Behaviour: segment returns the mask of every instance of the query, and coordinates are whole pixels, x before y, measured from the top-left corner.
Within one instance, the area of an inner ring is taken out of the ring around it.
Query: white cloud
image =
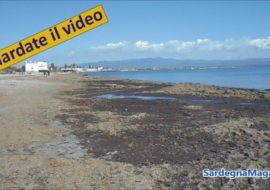
[[[133,42],[120,41],[120,42],[109,43],[102,45],[89,48],[95,53],[98,51],[102,52],[106,51],[107,55],[111,54],[116,56],[123,57],[134,56],[132,57],[145,56],[163,56],[185,58],[207,58],[205,59],[218,58],[222,59],[225,58],[234,58],[259,57],[269,57],[270,53],[270,37],[265,38],[249,39],[245,38],[241,39],[235,39],[215,40],[204,38],[200,38],[193,40],[171,40],[160,42],[152,42],[145,40],[140,40]]]
[[[119,41],[121,42],[112,43],[108,43],[104,45],[98,46],[90,47],[90,49],[95,50],[103,50],[101,51],[108,50],[113,50],[120,49],[126,46],[127,46],[127,42],[125,41]]]
[[[247,42],[249,46],[250,44],[250,46],[262,49],[270,49],[270,37],[266,37],[268,38],[255,39],[249,40]]]
[[[138,41],[134,44],[137,49],[140,50],[149,50],[158,51],[163,49],[164,45],[163,43],[153,44],[152,44],[148,41],[144,41],[140,40]]]
[[[224,44],[218,41],[214,41],[207,39],[198,39],[194,41],[187,41],[171,40],[165,43],[165,46],[167,50],[175,51],[179,52],[196,50],[205,51],[211,51],[220,50],[224,48]]]
[[[137,50],[150,51],[161,52],[165,51],[172,52],[179,52],[196,50],[201,51],[222,51],[236,49],[247,48],[251,47],[264,50],[265,49],[270,49],[270,37],[266,37],[268,38],[238,40],[228,39],[221,41],[210,40],[210,39],[199,38],[193,41],[189,41],[171,40],[164,42],[156,43],[152,43],[148,41],[143,40],[139,40],[134,43],[129,45],[126,41],[122,41],[114,43],[108,43],[104,45],[90,47],[91,50],[111,50],[122,49]]]

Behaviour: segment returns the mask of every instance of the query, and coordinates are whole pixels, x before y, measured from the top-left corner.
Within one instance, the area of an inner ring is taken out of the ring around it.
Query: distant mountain
[[[266,65],[270,66],[270,58],[260,58],[236,60],[182,60],[162,58],[145,58],[141,59],[131,59],[115,61],[103,61],[88,63],[78,64],[83,67],[94,66],[100,66],[120,69],[129,69],[133,68],[142,69],[152,68],[167,69],[178,69],[194,67],[198,67],[202,68],[209,67],[231,67],[254,66],[266,66]]]

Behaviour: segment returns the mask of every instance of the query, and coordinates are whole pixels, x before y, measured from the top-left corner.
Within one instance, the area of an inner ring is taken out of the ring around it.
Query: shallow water
[[[222,100],[207,99],[191,99],[188,101],[195,103],[210,104],[223,104],[226,102]]]
[[[102,94],[104,95],[97,96],[97,98],[113,100],[116,99],[132,99],[149,100],[175,100],[177,99],[173,97],[159,96],[147,96],[133,95],[129,95],[113,94]]]
[[[191,98],[187,98],[183,99],[175,97],[163,96],[145,96],[133,94],[104,94],[96,97],[96,98],[103,99],[111,100],[126,99],[135,99],[147,101],[155,100],[174,101],[181,101],[190,104],[209,104],[213,105],[220,104],[225,104],[229,103],[223,100],[215,99]],[[252,106],[257,105],[253,102],[239,102],[235,103],[230,103],[239,106]]]
[[[256,104],[252,102],[251,102],[242,102],[238,104],[241,106],[252,106]]]

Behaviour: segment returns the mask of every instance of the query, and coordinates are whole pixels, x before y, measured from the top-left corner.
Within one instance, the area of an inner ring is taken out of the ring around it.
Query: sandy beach
[[[270,181],[252,178],[242,178],[231,180],[224,178],[202,178],[202,170],[206,168],[213,169],[246,169],[250,168],[265,169],[270,169],[270,91],[263,91],[226,88],[194,84],[180,84],[172,85],[142,81],[124,80],[109,78],[95,78],[85,77],[79,74],[53,74],[49,77],[35,76],[0,76],[0,189],[240,189],[269,189]]]

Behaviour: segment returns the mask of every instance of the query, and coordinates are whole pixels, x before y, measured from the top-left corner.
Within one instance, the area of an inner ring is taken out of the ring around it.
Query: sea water
[[[270,66],[259,66],[257,67],[252,67],[230,68],[215,68],[180,70],[170,70],[148,71],[127,71],[105,72],[93,72],[88,74],[89,76],[96,77],[114,77],[126,79],[130,79],[151,81],[167,83],[197,83],[227,87],[258,89],[262,90],[266,89],[270,89]]]

